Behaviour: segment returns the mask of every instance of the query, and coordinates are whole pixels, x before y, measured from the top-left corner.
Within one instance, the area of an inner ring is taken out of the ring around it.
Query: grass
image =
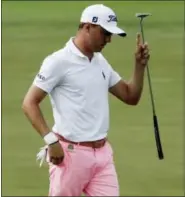
[[[125,79],[129,79],[132,73],[134,60],[133,55],[135,47],[135,37],[138,30],[138,21],[134,16],[136,12],[151,12],[153,16],[145,20],[145,36],[151,50],[150,70],[161,135],[165,156],[165,160],[159,161],[157,157],[153,128],[150,98],[148,89],[147,76],[145,80],[145,85],[141,101],[137,107],[127,106],[111,96],[110,97],[111,125],[109,133],[109,137],[114,149],[115,160],[120,184],[121,195],[128,196],[134,195],[141,196],[180,196],[184,194],[183,170],[184,166],[183,155],[183,106],[183,43],[184,23],[183,2],[112,2],[108,1],[104,3],[112,7],[117,13],[120,25],[128,34],[127,38],[114,37],[112,42],[103,52],[112,65]],[[81,12],[87,5],[94,3],[85,2],[8,2],[4,1],[2,5],[2,196],[31,196],[48,195],[48,176],[46,167],[39,169],[38,165],[35,160],[35,155],[43,143],[24,116],[21,110],[22,100],[45,56],[62,47],[70,36],[75,36]],[[49,102],[47,98],[42,105],[45,116],[52,127],[53,121]]]

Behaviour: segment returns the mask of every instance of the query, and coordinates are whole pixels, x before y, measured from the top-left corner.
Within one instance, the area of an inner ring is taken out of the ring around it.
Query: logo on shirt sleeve
[[[38,72],[37,77],[43,81],[46,79],[44,76],[39,73]]]

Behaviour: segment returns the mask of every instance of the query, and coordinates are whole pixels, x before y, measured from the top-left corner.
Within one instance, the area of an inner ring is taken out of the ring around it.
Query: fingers
[[[62,162],[64,158],[64,156],[60,157],[55,157],[51,156],[50,158],[50,162],[54,164],[54,165],[58,165],[58,164],[62,163]]]
[[[143,56],[144,58],[148,58],[150,56],[149,53],[148,43],[145,43],[144,45]]]
[[[139,47],[141,43],[141,37],[140,33],[137,33],[136,42],[136,46]]]
[[[142,42],[141,39],[141,34],[139,33],[137,33],[136,44],[136,53],[138,53],[138,57],[142,57],[144,53],[147,53],[148,48],[148,44],[147,43],[143,44],[140,42]]]
[[[142,42],[142,38],[140,33],[137,33],[136,38],[136,46],[140,48],[147,48],[148,47],[148,43],[146,41],[143,45]]]
[[[137,48],[136,52],[138,56],[138,57],[142,57],[148,54],[149,53],[148,44],[146,43],[143,45],[139,45]]]
[[[64,158],[64,152],[62,147],[60,143],[58,141],[57,143],[50,145],[48,149],[49,152],[48,152],[50,160],[50,162],[56,165],[60,164],[63,160]]]
[[[147,65],[147,63],[150,57],[149,52],[148,43],[141,44],[141,36],[139,33],[137,34],[136,45],[137,43],[135,56],[136,58],[136,62],[141,65],[145,65],[143,66]]]
[[[144,58],[148,57],[149,55],[149,50],[147,45],[143,50],[142,55]]]

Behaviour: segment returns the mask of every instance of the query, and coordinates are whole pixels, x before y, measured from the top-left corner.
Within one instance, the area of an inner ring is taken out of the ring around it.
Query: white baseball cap
[[[126,36],[126,32],[117,26],[117,17],[113,10],[112,9],[108,7],[103,5],[104,4],[94,4],[96,5],[92,5],[84,9],[84,10],[82,13],[80,21],[82,23],[89,23],[97,25],[99,25],[107,31],[113,34],[116,34],[123,37]]]

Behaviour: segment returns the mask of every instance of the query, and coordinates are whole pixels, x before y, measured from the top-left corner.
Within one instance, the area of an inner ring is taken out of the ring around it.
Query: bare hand
[[[61,164],[64,158],[64,152],[62,147],[60,143],[58,142],[57,142],[55,143],[51,145],[50,144],[48,148],[49,158],[50,162],[56,165],[60,164],[60,162]]]
[[[149,53],[148,44],[146,43],[142,44],[141,41],[141,37],[140,33],[137,34],[136,43],[136,50],[135,54],[136,64],[139,65],[144,66],[144,68],[147,64],[150,57]]]

